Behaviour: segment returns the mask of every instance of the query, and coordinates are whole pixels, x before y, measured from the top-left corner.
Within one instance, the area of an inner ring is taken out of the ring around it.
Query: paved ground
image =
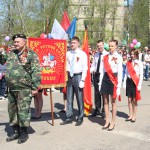
[[[55,116],[55,124],[53,127],[51,124],[49,96],[44,97],[44,104],[42,114],[42,118],[38,121],[32,121],[31,126],[29,130],[29,139],[25,144],[18,145],[16,140],[7,144],[5,140],[8,134],[9,135],[11,131],[8,124],[7,101],[0,101],[0,150],[149,150],[150,148],[150,81],[143,81],[142,99],[139,103],[138,109],[137,120],[135,123],[127,122],[124,121],[128,114],[127,99],[124,95],[126,91],[122,90],[122,102],[118,102],[118,109],[116,121],[116,125],[114,130],[110,132],[108,131],[103,131],[102,128],[105,122],[102,118],[98,117],[94,118],[86,117],[84,118],[84,122],[82,126],[78,127],[75,126],[75,120],[71,125],[59,126],[60,122],[64,119],[65,115],[59,113],[59,110],[63,108],[62,94],[58,92],[53,92],[53,96]],[[74,101],[74,111],[76,115],[77,111],[76,101]],[[33,102],[31,106],[33,112]]]

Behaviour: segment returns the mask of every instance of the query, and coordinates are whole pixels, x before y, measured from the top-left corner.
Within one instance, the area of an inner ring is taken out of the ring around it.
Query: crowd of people
[[[144,49],[137,49],[138,51],[139,56],[138,57],[140,58],[138,58],[143,64],[143,80],[148,81],[150,75],[149,71],[150,73],[150,62],[149,64],[150,56],[150,49],[147,47],[142,48]],[[122,47],[117,49],[118,54],[121,55],[123,62],[123,77],[122,75],[123,79],[121,80],[124,80],[125,73],[127,60],[131,59],[130,58],[130,53],[129,55],[130,50],[128,50],[127,51],[126,46],[122,46]],[[90,56],[90,60],[91,64],[92,64],[94,57],[94,56],[98,51],[98,49],[93,49],[93,51],[90,45],[89,47]],[[91,79],[93,85],[93,74],[91,74],[92,78]]]
[[[146,46],[143,51],[139,49],[131,49],[130,51],[126,51],[126,47],[118,48],[118,40],[109,40],[109,51],[106,51],[104,47],[104,43],[101,39],[96,42],[97,50],[93,50],[89,47],[90,58],[88,58],[85,52],[80,47],[80,39],[77,37],[73,37],[72,39],[66,55],[67,60],[66,67],[68,78],[66,87],[62,88],[64,103],[64,109],[60,112],[65,112],[66,118],[60,125],[72,124],[73,108],[73,100],[75,95],[77,100],[78,112],[77,120],[75,126],[81,126],[84,120],[84,112],[83,91],[87,74],[87,70],[90,69],[92,85],[94,86],[94,103],[95,108],[89,117],[95,117],[99,114],[105,120],[105,124],[102,128],[102,130],[112,131],[115,127],[115,122],[117,110],[116,99],[121,100],[121,86],[126,90],[126,95],[128,99],[129,117],[124,121],[131,121],[132,123],[136,121],[137,106],[138,100],[141,100],[140,92],[142,88],[142,83],[143,79],[147,81],[149,77],[150,51]],[[8,142],[18,139],[18,144],[26,142],[28,138],[28,134],[27,130],[30,124],[30,119],[40,119],[43,103],[42,93],[44,89],[40,89],[41,73],[40,63],[37,54],[26,46],[27,40],[25,34],[17,34],[12,37],[14,47],[5,54],[6,50],[4,46],[0,46],[0,100],[4,99],[6,92],[8,93],[8,109],[10,126],[12,126],[13,134],[5,140]],[[31,117],[30,106],[32,98],[34,98],[35,110],[35,115]],[[111,101],[112,109],[112,116],[110,120],[109,101]],[[88,68],[88,59],[90,59],[91,64],[90,68]]]

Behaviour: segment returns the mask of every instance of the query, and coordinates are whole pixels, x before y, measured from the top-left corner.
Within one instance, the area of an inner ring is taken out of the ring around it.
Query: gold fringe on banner
[[[51,88],[55,87],[53,88],[58,87],[65,87],[66,85],[66,83],[62,84],[53,84],[49,85],[45,84],[40,84],[40,86],[42,89],[47,88]]]

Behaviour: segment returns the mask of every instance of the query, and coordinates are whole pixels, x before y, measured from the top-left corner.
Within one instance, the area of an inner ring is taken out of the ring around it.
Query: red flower
[[[117,58],[115,57],[113,57],[111,61],[114,61],[116,65],[117,61]]]
[[[138,63],[134,63],[134,66],[137,66],[135,65],[139,66]]]

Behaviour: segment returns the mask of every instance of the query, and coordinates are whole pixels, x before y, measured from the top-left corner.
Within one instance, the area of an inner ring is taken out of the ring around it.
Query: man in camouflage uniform
[[[11,141],[18,139],[18,144],[25,142],[28,138],[27,128],[29,127],[30,123],[31,114],[30,111],[30,106],[32,98],[32,96],[35,96],[38,92],[38,87],[40,83],[41,77],[41,70],[38,57],[36,53],[28,48],[27,46],[26,48],[27,39],[26,41],[26,36],[22,34],[15,34],[12,39],[14,42],[15,49],[14,50],[10,50],[6,55],[6,82],[9,89],[8,98],[8,110],[9,114],[10,124],[13,128],[13,134],[5,140],[8,142]]]

